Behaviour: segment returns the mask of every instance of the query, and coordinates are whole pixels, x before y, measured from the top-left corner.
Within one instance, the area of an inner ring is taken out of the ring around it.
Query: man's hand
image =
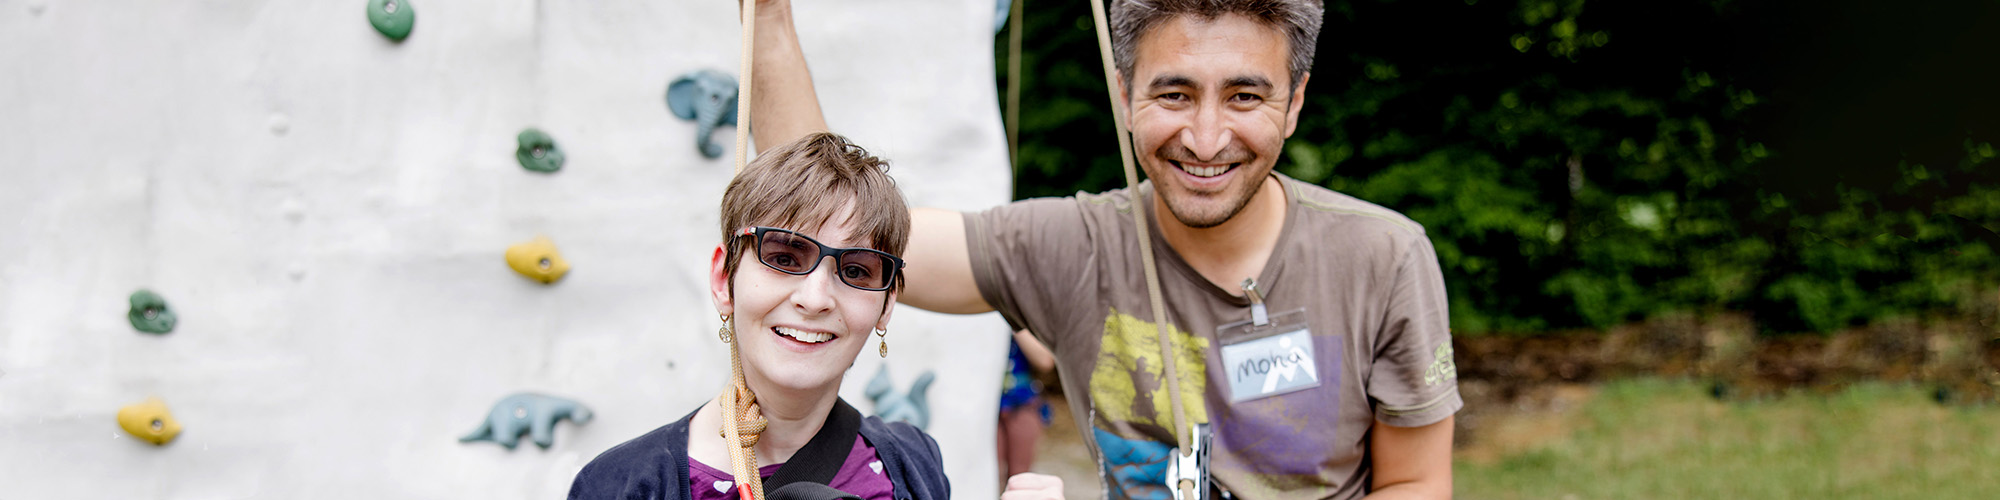
[[[760,12],[773,6],[789,8],[790,0],[756,0],[756,7]],[[737,0],[739,6],[739,10],[743,8],[744,4],[744,0]]]
[[[1001,496],[1001,500],[1060,500],[1064,498],[1062,481],[1059,477],[1035,473],[1023,473],[1009,477],[1005,490]]]

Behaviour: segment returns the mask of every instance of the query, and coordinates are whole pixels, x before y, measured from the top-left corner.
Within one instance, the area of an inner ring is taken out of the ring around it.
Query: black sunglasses
[[[838,266],[836,274],[848,286],[867,291],[884,291],[890,289],[897,274],[905,263],[900,258],[882,251],[865,248],[836,248],[828,247],[804,235],[785,229],[759,226],[742,228],[735,233],[736,237],[751,236],[755,242],[754,252],[760,262],[773,269],[790,275],[805,275],[813,272],[825,257],[833,255]]]

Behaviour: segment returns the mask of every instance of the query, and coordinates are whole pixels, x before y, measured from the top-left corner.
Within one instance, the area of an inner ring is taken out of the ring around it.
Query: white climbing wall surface
[[[200,2],[0,0],[0,207],[0,499],[191,498],[560,498],[581,465],[608,448],[682,416],[721,390],[729,372],[703,276],[718,236],[716,203],[731,173],[729,157],[706,159],[696,150],[695,126],[667,110],[665,88],[677,77],[707,68],[737,73],[740,41],[734,0],[414,0],[415,29],[399,44],[372,29],[364,0],[297,2],[226,0]],[[969,210],[1003,203],[1010,185],[992,75],[992,0],[797,0],[798,26],[832,127],[887,159],[913,204]],[[930,432],[941,444],[955,494],[964,499],[996,496],[993,431],[1008,328],[996,315],[945,316],[904,307],[895,314],[886,362],[869,345],[846,379],[842,394],[866,413],[873,408],[862,389],[885,362],[899,391],[932,369]],[[493,403],[520,391],[578,400],[595,414],[587,425],[559,422],[551,449],[457,440],[480,425]],[[501,258],[506,248],[547,235],[573,268],[548,286],[516,274]],[[173,441],[156,447],[120,429],[118,411],[157,395],[183,429]],[[555,173],[528,172],[515,159],[516,135],[530,126],[548,132],[567,159]],[[141,288],[157,292],[178,316],[171,334],[139,333],[126,318],[128,297]]]

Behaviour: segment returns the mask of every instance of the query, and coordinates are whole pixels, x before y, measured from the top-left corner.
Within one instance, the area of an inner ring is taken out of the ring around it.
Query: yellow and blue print
[[[1165,433],[1174,428],[1170,397],[1156,324],[1112,309],[1106,317],[1099,356],[1089,382],[1096,417],[1094,433],[1113,498],[1166,500],[1171,494],[1164,486],[1168,458],[1172,455],[1171,433],[1153,437],[1119,434],[1115,429],[1149,428]],[[1169,325],[1181,395],[1189,425],[1209,422],[1203,396],[1206,388],[1205,357],[1209,340]]]

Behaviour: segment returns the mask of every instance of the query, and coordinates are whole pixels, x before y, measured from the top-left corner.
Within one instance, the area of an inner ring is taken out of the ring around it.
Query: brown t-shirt
[[[1304,320],[1306,334],[1219,334],[1218,326],[1252,320],[1251,304],[1240,288],[1219,288],[1199,275],[1154,230],[1151,234],[1189,423],[1210,423],[1213,432],[1211,476],[1239,499],[1358,498],[1369,489],[1368,437],[1373,420],[1405,428],[1439,422],[1462,407],[1449,338],[1446,294],[1434,250],[1420,225],[1393,211],[1335,192],[1278,175],[1288,201],[1285,224],[1271,257],[1256,282],[1271,316]],[[1166,464],[1175,442],[1167,384],[1131,215],[1134,198],[1131,189],[1018,202],[965,216],[972,268],[979,291],[1015,328],[1028,328],[1055,352],[1077,424],[1091,444],[1109,498],[1167,499]],[[1158,228],[1151,202],[1136,203]],[[1150,184],[1140,184],[1138,200],[1150,200]],[[1275,369],[1294,363],[1313,371]]]

